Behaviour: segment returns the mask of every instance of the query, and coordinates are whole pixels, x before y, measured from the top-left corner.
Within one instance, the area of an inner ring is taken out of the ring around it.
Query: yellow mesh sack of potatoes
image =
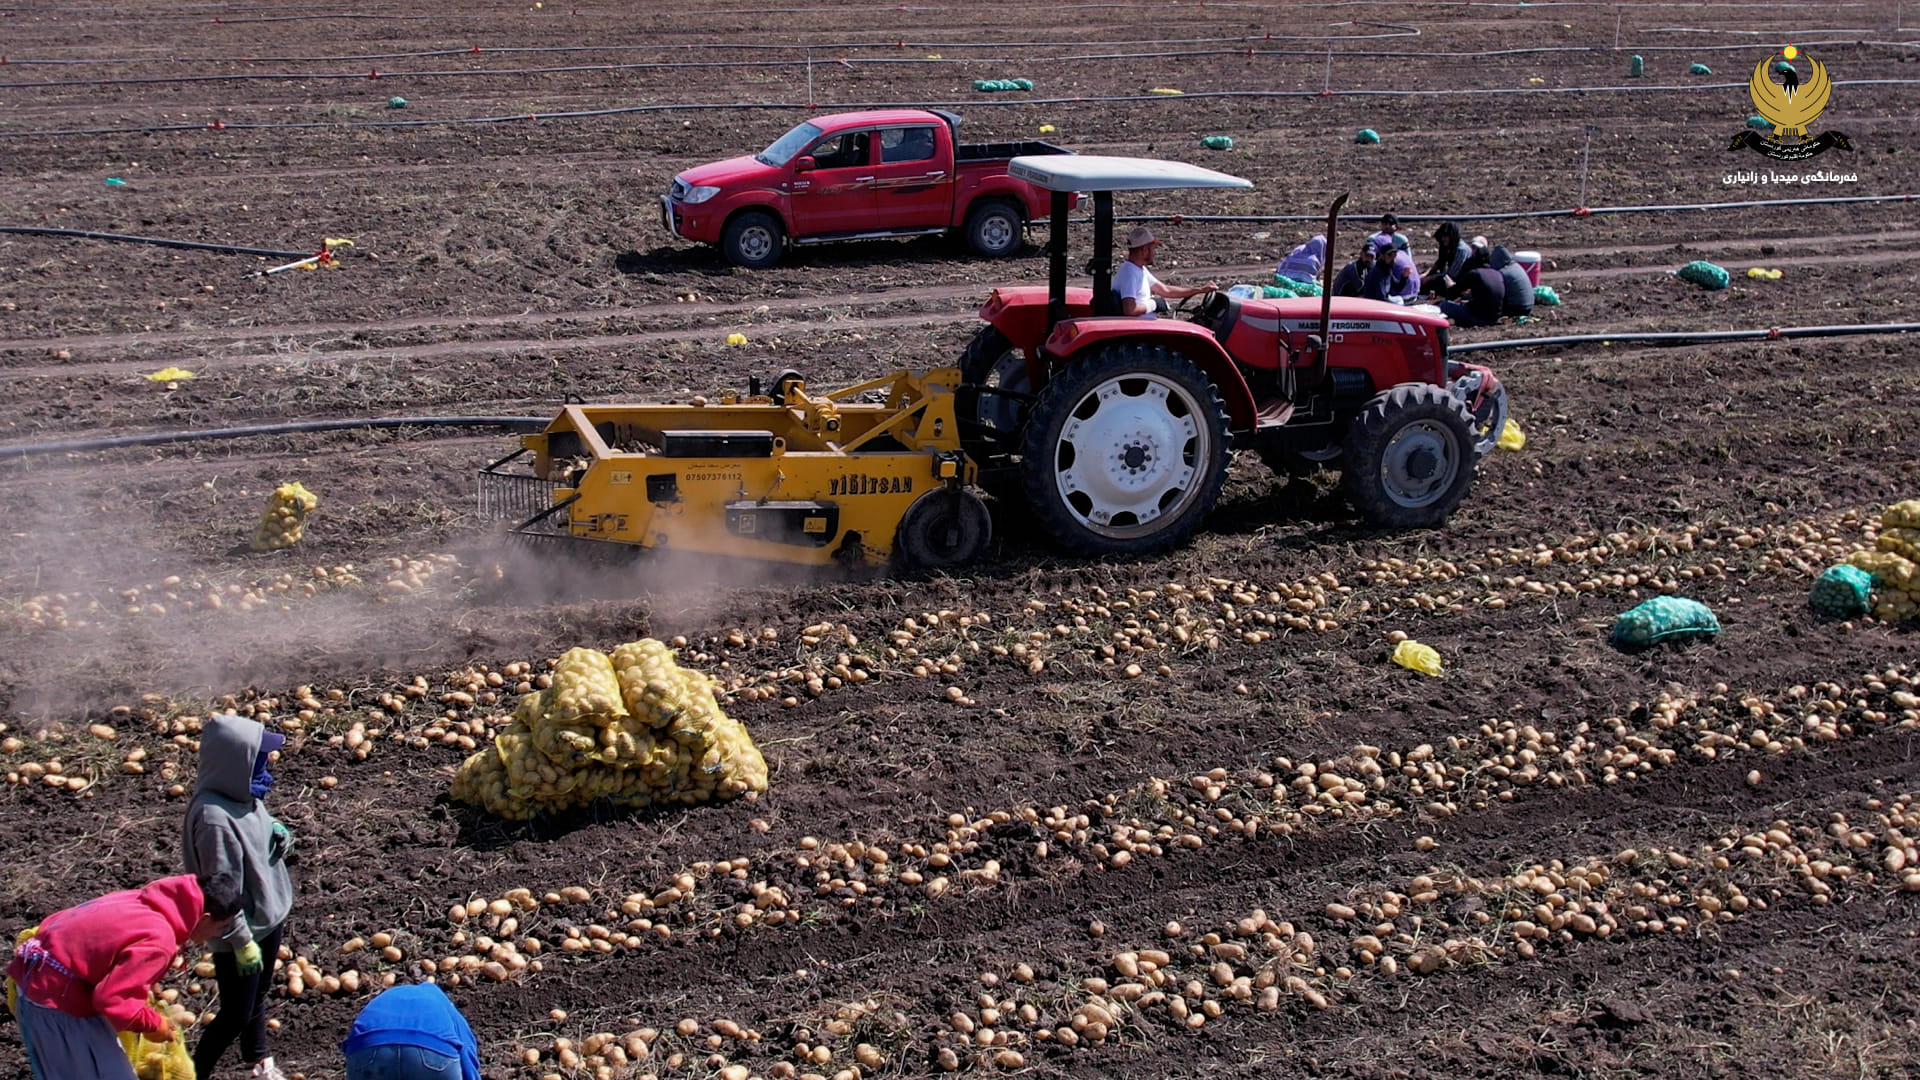
[[[1880,551],[1894,553],[1912,561],[1920,562],[1920,528],[1894,526],[1883,528],[1876,539],[1876,546]]]
[[[1909,619],[1920,613],[1920,565],[1896,552],[1884,550],[1854,552],[1848,559],[1848,563],[1866,571],[1874,577],[1873,616],[1884,621],[1895,622]]]
[[[1920,499],[1909,499],[1888,506],[1882,516],[1882,525],[1888,527],[1911,528],[1920,528]]]
[[[194,1064],[182,1038],[177,1036],[165,1042],[154,1040],[135,1032],[120,1032],[118,1036],[123,1050],[128,1056],[138,1080],[195,1080],[196,1075]]]
[[[497,736],[493,746],[472,756],[456,771],[451,796],[503,817],[524,818],[603,800],[630,807],[699,803],[767,789],[766,762],[743,725],[725,715],[707,675],[679,667],[671,650],[658,640],[646,639],[617,647],[611,655],[584,648],[571,649],[557,661],[551,688],[522,696],[510,725]]]
[[[280,485],[271,496],[251,542],[251,549],[256,552],[266,552],[288,548],[300,541],[307,515],[319,505],[317,497],[298,482]]]

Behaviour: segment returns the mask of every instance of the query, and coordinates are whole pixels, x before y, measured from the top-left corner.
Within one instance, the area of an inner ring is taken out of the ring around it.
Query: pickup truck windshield
[[[773,167],[783,167],[824,133],[823,129],[810,122],[803,122],[782,136],[759,154],[755,155],[756,160]]]

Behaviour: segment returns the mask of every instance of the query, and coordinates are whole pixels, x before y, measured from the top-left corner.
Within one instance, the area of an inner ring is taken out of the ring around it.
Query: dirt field
[[[314,434],[19,458],[4,447],[171,430],[394,414],[546,415],[560,398],[682,400],[793,366],[818,384],[955,359],[992,284],[1044,280],[1041,254],[985,263],[934,240],[810,249],[775,271],[743,272],[662,233],[656,198],[679,168],[763,146],[815,104],[950,103],[977,140],[1047,136],[1080,150],[1188,159],[1253,179],[1253,191],[1122,198],[1123,214],[1314,214],[1351,189],[1350,237],[1388,208],[1410,215],[1906,193],[1920,168],[1920,36],[1899,4],[996,4],[623,11],[558,3],[343,8],[253,4],[0,7],[0,222],[307,252],[330,236],[355,242],[338,270],[246,277],[282,259],[0,233],[0,689],[5,933],[85,897],[174,872],[197,719],[237,708],[291,731],[272,806],[300,837],[291,948],[331,976],[418,978],[495,934],[541,962],[499,983],[467,969],[450,991],[475,1025],[488,1078],[609,1075],[669,1078],[1031,1073],[1050,1076],[1903,1077],[1920,1072],[1918,655],[1911,626],[1820,621],[1805,604],[1813,574],[1871,541],[1884,505],[1920,495],[1920,374],[1914,338],[1889,336],[1657,349],[1625,345],[1493,353],[1529,442],[1486,459],[1467,504],[1444,530],[1387,536],[1359,528],[1325,483],[1284,486],[1249,456],[1192,546],[1145,562],[1063,561],[1004,519],[987,560],[968,576],[847,582],[741,565],[560,566],[501,545],[474,517],[474,471],[513,443],[472,429]],[[1466,228],[1548,256],[1545,278],[1567,301],[1530,325],[1459,332],[1456,342],[1534,335],[1920,320],[1920,215],[1909,201],[1495,220]],[[762,798],[663,815],[601,812],[508,827],[445,799],[451,769],[510,714],[515,684],[575,644],[605,648],[644,635],[688,638],[688,661],[723,680],[774,771]],[[1725,183],[1766,159],[1723,149],[1751,111],[1746,72],[1791,40],[1840,79],[1823,120],[1855,143],[1819,160],[1858,182],[1784,187]],[[1259,281],[1309,224],[1164,224],[1163,277]],[[343,1075],[336,1046],[367,993],[280,987],[272,1002],[278,1060],[309,1079]],[[1605,641],[1615,614],[1662,591],[1705,600],[1725,625],[1716,641],[1629,656]],[[243,550],[269,490],[294,479],[323,500],[298,549],[263,557]],[[449,907],[519,889],[578,896],[454,925]],[[1435,681],[1388,663],[1395,631],[1437,647],[1447,671]],[[1735,284],[1707,293],[1666,273],[1696,257],[1728,267]],[[1030,95],[975,94],[973,78],[1033,78]],[[0,1026],[0,1072],[26,1071],[12,1025]],[[167,985],[200,1010],[212,991],[185,972]],[[344,943],[390,933],[400,961]],[[870,676],[809,694],[839,664]],[[143,377],[171,364],[197,374],[169,385]]]

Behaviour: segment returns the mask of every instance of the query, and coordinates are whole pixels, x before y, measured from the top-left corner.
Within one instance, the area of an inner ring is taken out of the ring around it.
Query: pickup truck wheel
[[[1371,526],[1397,529],[1439,526],[1461,504],[1473,483],[1478,457],[1472,417],[1465,404],[1443,386],[1412,383],[1398,385],[1376,395],[1351,422],[1343,448],[1342,488],[1351,503]]]
[[[1016,254],[1024,245],[1024,220],[1019,210],[1006,202],[996,200],[979,204],[969,213],[966,224],[966,236],[969,247],[979,255],[995,258]]]
[[[784,231],[778,219],[764,211],[752,211],[738,215],[727,223],[722,238],[723,253],[729,261],[738,266],[755,269],[769,268],[777,263],[783,255],[786,244]]]
[[[1214,505],[1224,484],[1230,454],[1224,405],[1210,379],[1185,357],[1159,345],[1121,344],[1101,348],[1055,375],[1035,401],[1026,428],[1020,470],[1029,505],[1043,533],[1064,550],[1083,555],[1138,555],[1162,551],[1187,539]]]

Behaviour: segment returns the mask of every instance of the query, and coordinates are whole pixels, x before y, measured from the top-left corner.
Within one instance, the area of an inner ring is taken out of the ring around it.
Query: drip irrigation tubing
[[[718,50],[728,51],[845,52],[868,49],[1017,49],[1059,47],[1057,42],[1010,42],[973,44],[907,43],[862,43],[803,45],[697,43],[674,45],[518,46],[321,56],[195,56],[87,58],[7,57],[5,66],[120,66],[162,64],[358,63],[373,61],[477,56]],[[1528,55],[1580,53],[1718,52],[1751,51],[1752,45],[1632,45],[1542,46],[1463,51],[1340,50],[1335,58],[1466,60]],[[1067,53],[1054,56],[990,57],[913,57],[859,56],[858,62],[868,64],[951,64],[1006,62],[1047,63],[1067,61],[1170,58],[1229,55],[1324,58],[1324,49],[1214,49],[1143,52]],[[1920,42],[1850,39],[1798,41],[1800,48],[1838,46],[1917,47]],[[577,70],[722,66],[729,62],[662,62],[596,66]],[[761,67],[805,63],[803,57],[785,60],[737,62],[730,66]],[[1251,37],[1206,39],[1192,44],[1221,44],[1283,39]],[[93,84],[98,80],[75,80],[58,83],[0,83],[0,87]],[[1153,42],[1082,42],[1082,48],[1100,45],[1137,46]],[[484,69],[495,74],[577,69]],[[842,57],[814,57],[825,65]],[[414,76],[436,72],[404,72],[387,74]],[[278,78],[308,78],[306,74],[287,74]]]
[[[1613,214],[1702,211],[1790,206],[1920,201],[1920,193],[1888,195],[1819,197],[1798,199],[1755,200],[1715,203],[1635,205],[1547,210],[1449,214],[1395,214],[1400,222],[1478,221],[1498,221],[1563,217],[1583,217]],[[1127,222],[1210,223],[1278,223],[1325,220],[1325,214],[1234,215],[1162,214],[1158,215],[1116,215],[1114,220]],[[1369,216],[1350,211],[1346,216],[1360,218]],[[1075,223],[1091,222],[1092,217],[1073,219]]]
[[[43,235],[147,244],[164,247],[188,250],[201,250],[279,258],[303,258],[313,255],[312,251],[291,251],[240,246],[50,227],[0,225],[0,234]]]
[[[540,430],[550,423],[551,417],[497,416],[404,416],[348,419],[167,432],[48,443],[0,445],[0,459],[19,458],[169,444],[319,432],[402,428],[493,427],[514,430]],[[1723,331],[1673,332],[1632,332],[1552,336],[1469,343],[1451,346],[1448,355],[1520,349],[1608,343],[1677,345],[1756,340],[1785,340],[1920,332],[1920,322],[1789,327]]]
[[[816,44],[754,44],[704,43],[572,46],[504,46],[391,53],[346,54],[327,56],[191,56],[94,58],[6,57],[4,66],[121,66],[151,64],[359,63],[369,61],[441,58],[459,56],[724,50],[728,52],[854,52],[859,50],[950,49],[1030,49],[1059,48],[1058,41],[966,43],[944,42],[847,42]],[[1476,59],[1545,54],[1750,51],[1752,45],[1629,45],[1543,46],[1463,51],[1340,50],[1337,58]],[[1266,50],[1219,49],[1139,52],[1069,53],[1056,56],[989,57],[858,57],[861,63],[944,64],[996,62],[1048,62],[1114,59],[1146,59],[1230,55],[1325,57],[1326,49]],[[1417,30],[1412,34],[1248,36],[1160,41],[1080,42],[1082,49],[1104,44],[1121,47],[1167,44],[1201,45],[1293,40],[1358,41],[1388,37],[1419,36]],[[1799,40],[1799,47],[1858,46],[1915,47],[1920,42],[1846,38],[1831,40]],[[576,68],[485,69],[494,73],[698,66],[698,62],[658,62]],[[783,61],[753,61],[738,66],[771,66],[776,63],[803,63],[802,58]],[[71,85],[66,83],[0,83],[0,88],[15,86]],[[291,73],[253,78],[304,78],[321,76]],[[469,74],[465,72],[405,72],[391,75]],[[829,64],[841,57],[814,58]],[[366,77],[364,71],[342,77]],[[90,85],[98,80],[75,80]]]
[[[197,75],[133,76],[0,82],[0,90],[191,84],[226,82],[338,81],[380,79],[432,79],[525,76],[624,71],[794,68],[814,63],[855,63],[838,57],[826,59],[643,61],[638,62],[521,67],[377,71],[252,71]],[[858,65],[951,65],[1025,63],[1059,64],[1123,60],[1168,59],[1181,60],[1224,56],[1319,59],[1330,55],[1325,50],[1263,50],[1253,48],[1148,52],[1089,53],[1019,57],[860,57]],[[1612,50],[1596,47],[1544,47],[1459,53],[1435,53],[1377,50],[1344,50],[1331,54],[1338,59],[1374,60],[1381,59],[1448,61],[1529,54],[1576,52],[1610,54]],[[1641,51],[1750,51],[1746,46],[1717,46],[1704,48],[1635,46]],[[1920,47],[1919,42],[1808,42],[1809,46],[1838,45]],[[255,62],[219,59],[183,59],[177,62],[193,64]],[[352,62],[382,57],[319,58],[312,62]],[[36,63],[90,63],[86,61],[11,61],[12,66]],[[1693,84],[1702,88],[1717,88],[1726,84]],[[625,51],[584,48],[575,51]]]
[[[520,430],[540,430],[551,421],[551,417],[477,416],[403,416],[331,420],[187,431],[161,432],[124,436],[34,444],[0,445],[0,459],[179,443],[318,432],[416,427],[493,427]]]
[[[843,111],[892,108],[980,109],[1048,105],[1108,104],[1223,99],[1319,99],[1333,97],[1375,97],[1386,98],[1555,94],[1670,92],[1747,88],[1747,82],[1679,85],[1417,89],[1357,89],[1322,91],[1197,91],[1171,95],[1148,94],[1020,99],[917,102],[852,102],[824,105],[795,102],[733,102],[677,103],[549,112],[534,112],[478,117],[350,122],[314,121],[274,122],[219,122],[103,128],[0,131],[0,138],[50,138],[134,134],[153,134],[213,130],[263,130],[411,128],[579,119],[662,112],[705,111],[789,111],[818,112],[822,107]],[[1834,80],[1833,86],[1920,86],[1920,79]]]
[[[1332,0],[1325,2],[1280,5],[1208,0],[1206,7],[1228,10],[1292,10],[1386,7],[1401,10],[1420,7],[1517,9],[1580,7],[1621,8],[1617,0],[1539,0],[1532,2],[1481,0]],[[298,15],[249,14],[237,17],[213,16],[208,20],[216,24],[239,25],[250,23],[330,19],[443,20],[449,18],[483,19],[483,14],[412,16],[350,11],[316,11],[309,9]],[[22,14],[85,14],[124,20],[136,14],[146,17],[141,21],[196,21],[208,17],[196,15],[154,16],[150,11],[125,8],[47,8],[12,6],[8,10]],[[1804,9],[1804,2],[1634,2],[1635,9],[1666,8],[1734,8],[1744,10],[1769,8]],[[954,6],[888,4],[836,7],[846,13],[950,13]],[[1051,5],[1057,10],[1089,10],[1138,9],[1164,11],[1164,3],[1105,0],[1101,2]],[[818,14],[818,7],[730,8],[716,13],[730,16],[761,14]],[[179,10],[226,10],[227,5],[176,5]],[[1858,1],[1822,5],[1829,8],[1857,8],[1869,6]],[[578,7],[569,9],[571,18],[583,16]],[[587,17],[604,13],[586,12]]]
[[[1448,350],[1449,355],[1514,349],[1607,343],[1679,345],[1736,341],[1771,340],[1912,333],[1920,331],[1920,323],[1883,323],[1879,324],[1852,324],[1717,331],[1634,332],[1568,335],[1531,338],[1518,338],[1453,345]]]

